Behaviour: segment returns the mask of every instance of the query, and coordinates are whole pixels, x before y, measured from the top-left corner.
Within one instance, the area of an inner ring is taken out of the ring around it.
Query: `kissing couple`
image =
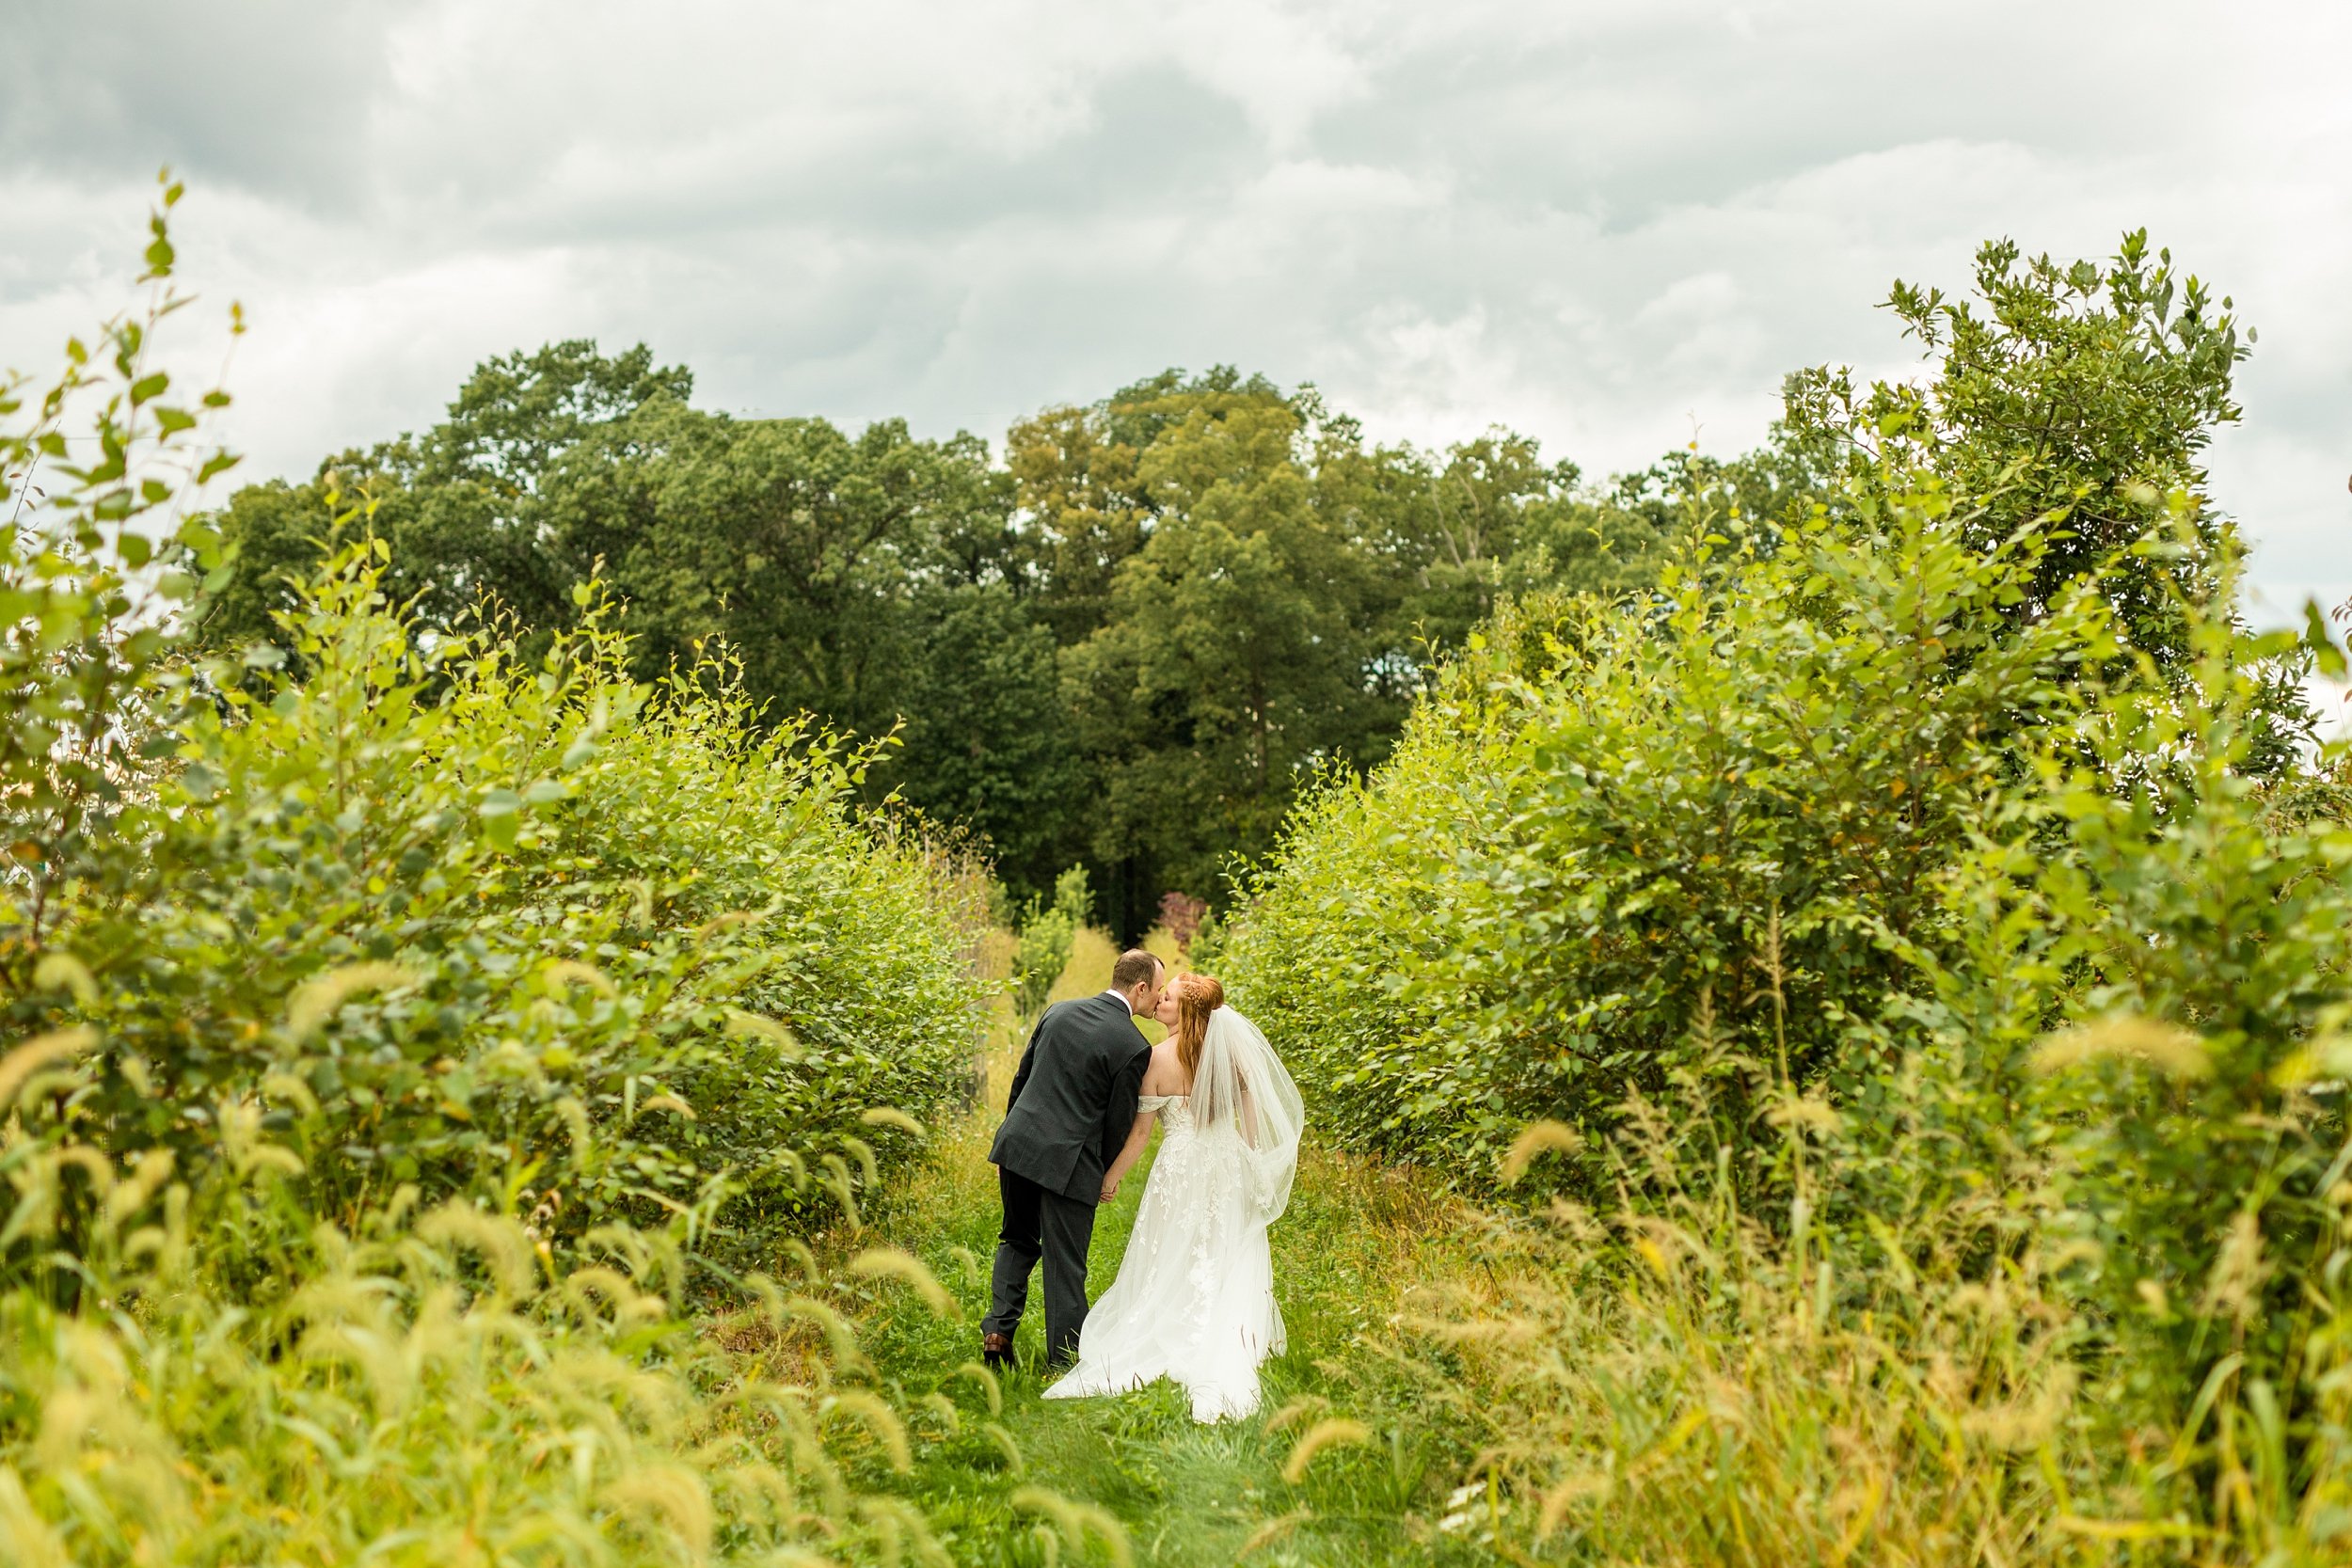
[[[1222,985],[1203,974],[1168,975],[1156,957],[1136,949],[1118,958],[1108,990],[1049,1007],[1035,1029],[1009,1087],[1007,1113],[988,1158],[998,1166],[1004,1216],[981,1343],[991,1367],[1009,1365],[1032,1272],[1042,1258],[1048,1364],[1074,1363],[1044,1394],[1053,1400],[1124,1392],[1167,1376],[1186,1390],[1196,1421],[1245,1417],[1259,1406],[1259,1364],[1285,1348],[1284,1325],[1273,1295],[1267,1227],[1287,1206],[1304,1122],[1301,1096],[1262,1033],[1225,1002]],[[1144,1149],[1155,1118],[1164,1134],[1116,1280],[1090,1312],[1086,1293],[1089,1251],[1098,1205],[1109,1201]],[[1154,1017],[1168,1032],[1156,1047],[1144,1040],[1134,1021]]]

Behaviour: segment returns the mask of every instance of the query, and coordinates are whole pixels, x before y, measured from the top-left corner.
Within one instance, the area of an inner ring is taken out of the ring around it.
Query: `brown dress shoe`
[[[1013,1342],[1010,1336],[999,1333],[983,1334],[981,1349],[984,1363],[992,1370],[1001,1370],[1009,1367],[1012,1361]]]

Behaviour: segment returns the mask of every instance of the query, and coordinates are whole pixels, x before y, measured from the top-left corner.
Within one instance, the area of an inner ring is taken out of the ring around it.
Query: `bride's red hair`
[[[1178,975],[1173,982],[1177,1006],[1176,1053],[1189,1087],[1199,1063],[1211,1014],[1225,1002],[1224,987],[1214,977],[1203,974],[1188,973]]]

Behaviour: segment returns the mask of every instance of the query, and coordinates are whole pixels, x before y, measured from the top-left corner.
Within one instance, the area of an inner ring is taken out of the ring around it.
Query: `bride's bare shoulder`
[[[1177,1057],[1174,1040],[1170,1037],[1154,1044],[1140,1088],[1141,1093],[1152,1095],[1169,1095],[1183,1092],[1183,1069]]]

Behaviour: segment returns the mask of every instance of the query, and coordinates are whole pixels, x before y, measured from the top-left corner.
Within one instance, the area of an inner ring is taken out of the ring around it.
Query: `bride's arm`
[[[1143,1112],[1136,1114],[1125,1144],[1104,1175],[1100,1201],[1107,1203],[1114,1197],[1123,1176],[1139,1159],[1147,1142],[1155,1113]]]

